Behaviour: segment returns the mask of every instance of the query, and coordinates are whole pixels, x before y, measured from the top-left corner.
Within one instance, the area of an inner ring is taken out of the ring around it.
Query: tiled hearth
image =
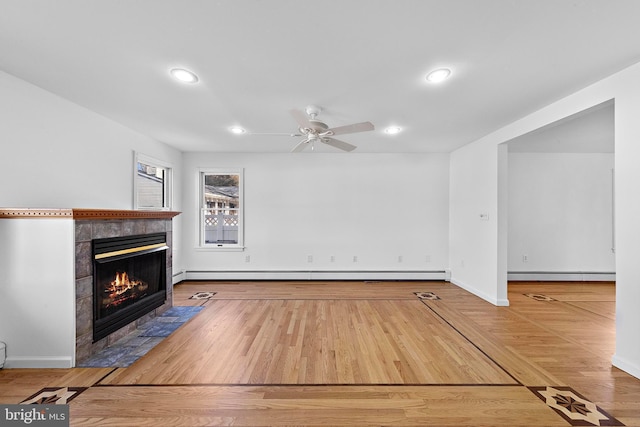
[[[103,350],[93,355],[89,358],[77,364],[78,367],[128,367],[149,351],[199,312],[205,308],[201,306],[196,307],[190,306],[177,306],[169,309],[139,327]]]

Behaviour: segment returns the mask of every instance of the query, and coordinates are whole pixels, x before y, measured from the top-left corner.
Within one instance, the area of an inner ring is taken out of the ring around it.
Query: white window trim
[[[228,168],[198,168],[197,177],[196,181],[197,185],[196,216],[196,249],[207,251],[244,251],[244,168],[230,167]],[[238,226],[238,243],[234,244],[227,243],[225,244],[206,244],[204,235],[205,231],[202,225],[202,205],[204,198],[204,185],[203,178],[205,174],[223,174],[225,175],[236,174],[240,176],[240,183],[238,191],[238,198],[240,206],[238,210],[239,223]]]
[[[149,210],[170,211],[172,207],[173,195],[173,166],[169,163],[151,157],[139,152],[134,152],[133,173],[133,210]],[[161,207],[140,207],[138,203],[138,195],[137,164],[142,163],[158,167],[165,169],[166,173],[164,186],[165,206]]]

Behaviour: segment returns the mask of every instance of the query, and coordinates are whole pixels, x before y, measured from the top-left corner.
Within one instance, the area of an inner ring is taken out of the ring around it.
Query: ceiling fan
[[[318,115],[322,110],[319,106],[311,105],[306,108],[305,112],[296,109],[289,111],[298,125],[298,133],[288,135],[296,137],[302,136],[305,138],[297,144],[290,152],[301,152],[309,145],[313,151],[315,142],[319,142],[337,148],[344,151],[352,151],[357,148],[356,146],[332,137],[338,135],[374,130],[374,125],[370,122],[365,122],[342,126],[331,128],[325,123],[317,119]]]

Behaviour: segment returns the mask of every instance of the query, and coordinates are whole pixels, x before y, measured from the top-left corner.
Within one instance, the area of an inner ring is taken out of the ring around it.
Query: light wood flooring
[[[42,389],[51,403],[56,393],[70,398],[71,426],[96,426],[320,425],[353,426],[515,426],[624,425],[640,427],[640,381],[611,366],[615,343],[615,285],[611,283],[553,283],[513,282],[509,286],[509,307],[494,306],[446,282],[186,282],[174,287],[174,305],[202,305],[205,309],[128,368],[23,369],[0,370],[0,403],[31,402]],[[196,292],[216,292],[209,300],[190,299]],[[414,293],[432,292],[437,299],[419,299]]]

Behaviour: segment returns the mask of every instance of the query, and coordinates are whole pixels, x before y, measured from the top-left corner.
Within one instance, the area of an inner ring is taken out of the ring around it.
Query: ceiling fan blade
[[[354,150],[357,148],[356,146],[340,140],[338,140],[334,138],[329,137],[325,137],[321,139],[321,141],[326,144],[342,150],[345,151],[349,151],[349,152]]]
[[[298,124],[300,128],[304,129],[305,128],[312,128],[312,126],[306,114],[302,111],[293,109],[294,110],[290,110],[290,112],[293,117]]]
[[[337,127],[329,129],[325,132],[332,132],[332,135],[336,135],[374,130],[374,125],[370,122],[363,122],[359,123]]]
[[[291,151],[291,153],[295,153],[303,151],[307,146],[309,144],[309,140],[307,138],[296,145]]]

